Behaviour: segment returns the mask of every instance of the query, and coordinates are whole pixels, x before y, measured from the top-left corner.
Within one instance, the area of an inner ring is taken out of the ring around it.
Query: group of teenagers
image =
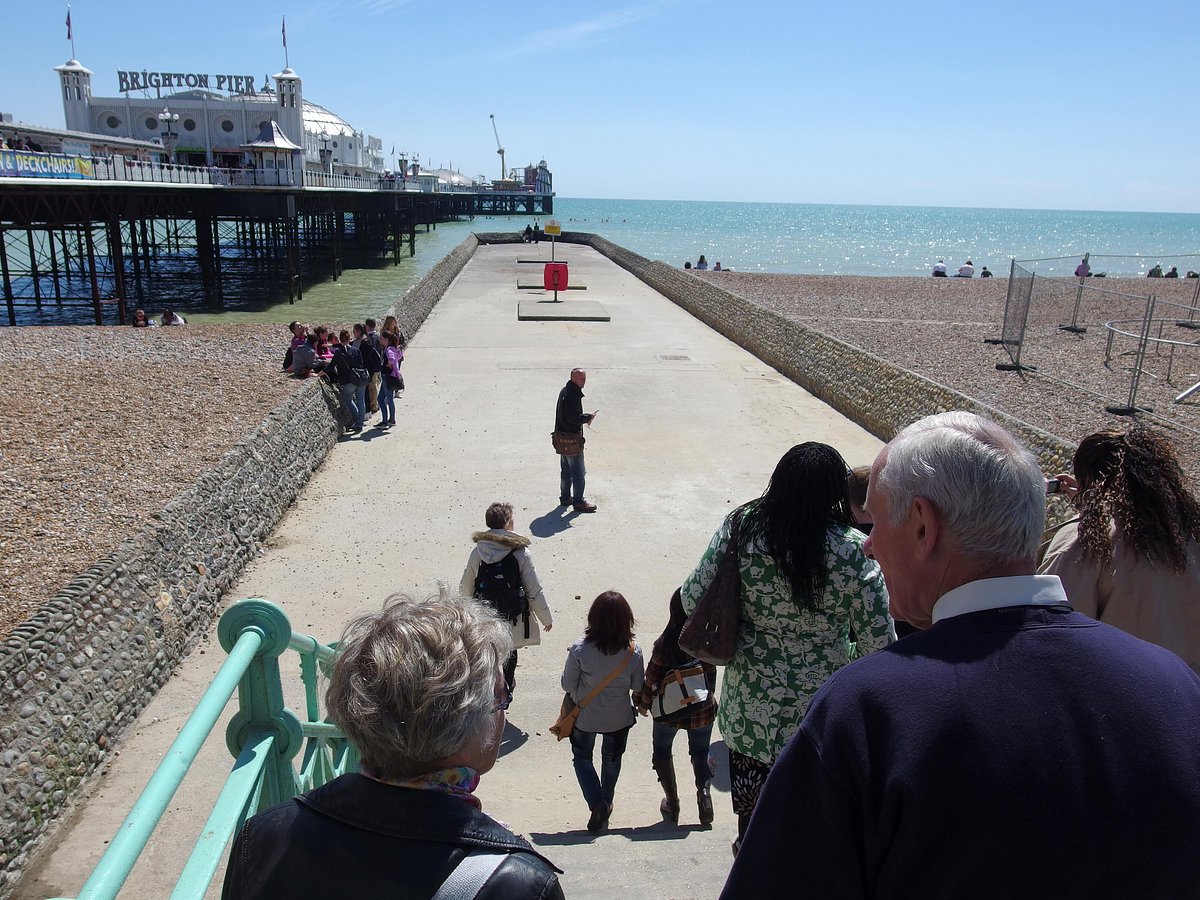
[[[973,413],[930,416],[899,432],[867,470],[852,470],[831,445],[805,441],[782,455],[763,494],[727,515],[669,603],[668,622],[644,666],[631,608],[620,592],[604,591],[590,605],[583,635],[569,646],[560,684],[580,710],[569,740],[593,834],[607,827],[630,727],[660,702],[664,686],[682,666],[701,669],[707,697],[681,717],[654,718],[651,762],[663,789],[660,814],[676,823],[682,809],[670,750],[678,731],[686,731],[701,824],[712,823],[710,736],[716,718],[729,751],[731,796],[738,823],[734,865],[721,897],[1050,896],[1186,896],[1200,883],[1200,762],[1194,746],[1200,715],[1200,510],[1168,438],[1146,427],[1097,431],[1080,441],[1071,472],[1046,480],[1033,454],[1005,429]],[[515,681],[518,648],[536,644],[553,621],[524,537],[515,533],[511,506],[496,502],[486,513],[456,596],[417,601],[400,595],[350,625],[340,644],[327,697],[329,717],[360,750],[362,769],[252,818],[237,838],[225,883],[226,897],[266,897],[288,888],[411,897],[562,898],[556,865],[483,812],[473,790],[494,765]],[[738,569],[738,639],[716,702],[716,671],[679,648],[679,635],[729,553]],[[1060,488],[1079,515],[1050,533],[1045,530],[1047,489]]]
[[[395,396],[405,389],[401,368],[407,342],[395,316],[389,315],[380,330],[376,331],[376,321],[371,318],[335,334],[326,326],[311,327],[296,320],[287,326],[292,337],[283,362],[283,370],[296,378],[324,377],[337,387],[340,398],[343,432],[357,434],[363,432],[367,415],[378,413],[382,415],[375,427],[385,428],[395,425]]]

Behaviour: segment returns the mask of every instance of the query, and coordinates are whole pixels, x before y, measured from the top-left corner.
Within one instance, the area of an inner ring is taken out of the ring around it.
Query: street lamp
[[[327,131],[322,131],[317,137],[322,143],[320,154],[322,169],[326,174],[331,174],[331,151],[327,148],[333,137]]]
[[[171,112],[164,106],[164,110],[157,115],[160,124],[163,129],[162,134],[163,143],[167,153],[169,162],[174,162],[174,153],[178,136],[175,127],[179,120],[180,116]]]

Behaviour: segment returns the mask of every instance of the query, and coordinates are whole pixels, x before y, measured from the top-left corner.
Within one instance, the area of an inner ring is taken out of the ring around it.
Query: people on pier
[[[503,664],[503,674],[510,692],[515,691],[519,649],[541,644],[541,630],[552,631],[553,618],[529,550],[531,539],[515,533],[512,504],[497,502],[490,505],[485,512],[486,531],[476,531],[472,536],[474,544],[460,581],[460,595],[477,599],[495,610],[509,625],[514,649]]]
[[[1057,577],[1032,574],[1045,517],[1045,484],[1035,455],[1003,428],[974,414],[952,411],[910,424],[880,452],[872,469],[867,505],[876,523],[865,548],[882,566],[893,610],[923,630],[842,670],[827,682],[774,767],[722,898],[794,896],[798,876],[811,896],[933,897],[1110,896],[1145,893],[1130,880],[1132,871],[1151,874],[1154,896],[1190,896],[1195,892],[1200,825],[1200,759],[1194,744],[1200,725],[1200,679],[1175,655],[1073,611]],[[1147,830],[1146,822],[1170,822],[1172,827]]]
[[[730,753],[731,800],[738,822],[736,854],[772,765],[803,720],[812,695],[839,667],[892,643],[896,636],[888,609],[888,593],[878,566],[863,550],[864,535],[853,527],[848,495],[846,462],[832,446],[808,441],[790,449],[781,457],[762,496],[743,504],[726,516],[682,589],[683,608],[690,614],[715,578],[720,560],[728,553],[736,554],[741,583],[739,646],[726,668],[719,714],[720,729]]]
[[[394,594],[381,611],[354,618],[339,641],[326,696],[328,715],[361,756],[359,769],[251,817],[235,839],[223,886],[225,900],[258,900],[290,896],[397,897],[472,897],[483,900],[563,900],[555,867],[532,846],[482,810],[476,786],[496,764],[511,698],[499,668],[512,647],[508,628],[476,600],[437,598],[421,601]]]
[[[398,346],[398,339],[392,332],[382,331],[379,336],[383,356],[378,397],[378,401],[381,417],[378,427],[388,427],[396,425],[395,412],[395,394],[403,388],[403,382],[398,363],[402,357],[402,351]]]
[[[527,224],[524,230],[523,235],[523,241],[526,243],[530,243],[533,238],[533,229],[531,225]]]
[[[590,814],[587,824],[588,832],[597,833],[606,829],[613,810],[615,791],[630,730],[637,719],[632,701],[644,684],[644,663],[641,649],[634,639],[634,616],[630,605],[620,592],[609,590],[598,595],[589,608],[584,636],[569,646],[561,681],[562,688],[570,698],[582,708],[569,737],[575,774]],[[601,766],[598,774],[593,759],[597,736],[601,738]]]
[[[339,335],[339,343],[328,366],[321,373],[338,387],[341,404],[344,431],[356,434],[363,432],[365,415],[366,389],[370,376],[364,365],[361,352],[353,344],[349,330],[342,330]]]
[[[1174,652],[1200,674],[1200,502],[1190,488],[1173,444],[1164,434],[1141,425],[1125,429],[1107,429],[1090,434],[1079,443],[1070,472],[1055,476],[1080,513],[1061,527],[1051,540],[1039,571],[1058,576],[1074,609]]]
[[[664,794],[659,813],[673,824],[678,824],[681,807],[671,745],[679,731],[687,732],[688,749],[697,795],[698,822],[704,826],[711,825],[715,816],[710,790],[715,763],[710,753],[711,734],[716,716],[716,666],[696,660],[679,647],[678,639],[686,620],[680,597],[680,590],[676,589],[670,601],[668,624],[654,645],[646,670],[643,687],[634,700],[641,715],[653,715],[652,750],[651,762]],[[685,693],[688,703],[676,710],[667,711],[667,697]]]
[[[560,506],[571,506],[577,513],[594,513],[598,508],[585,498],[586,474],[584,447],[586,440],[582,435],[583,425],[592,423],[596,413],[584,413],[582,407],[583,391],[586,381],[586,371],[577,367],[571,371],[569,379],[559,393],[556,404],[555,433],[579,436],[577,453],[560,453]]]

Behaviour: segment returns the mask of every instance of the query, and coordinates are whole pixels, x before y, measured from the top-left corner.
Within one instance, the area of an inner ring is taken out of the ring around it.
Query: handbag
[[[574,728],[575,722],[581,710],[585,707],[615,678],[617,674],[625,669],[634,654],[634,648],[631,644],[622,660],[583,700],[576,704],[569,693],[565,693],[560,710],[560,715],[556,721],[548,730],[560,741],[569,737]]]
[[[556,431],[551,433],[552,444],[556,453],[566,456],[574,456],[580,454],[583,450],[583,437],[581,433]]]
[[[731,660],[737,649],[738,629],[740,617],[740,582],[739,559],[740,515],[735,513],[732,520],[729,539],[715,575],[685,623],[679,637],[679,646],[686,653],[702,661],[717,665],[725,665]]]
[[[398,376],[387,373],[386,376],[388,387],[394,391],[404,391],[404,382],[402,374]]]
[[[685,717],[712,703],[712,695],[709,689],[702,664],[693,661],[667,671],[663,677],[656,695],[650,703],[650,713],[655,720],[668,723]]]

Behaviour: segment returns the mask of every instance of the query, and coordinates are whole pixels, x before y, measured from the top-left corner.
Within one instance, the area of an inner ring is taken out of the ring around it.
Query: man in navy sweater
[[[1035,556],[1044,522],[1044,481],[1034,456],[1007,431],[976,415],[959,412],[930,417],[905,428],[880,454],[872,468],[866,506],[875,523],[865,549],[881,564],[894,616],[924,630],[838,671],[814,697],[801,728],[776,762],[721,897],[913,898],[1149,898],[1200,897],[1200,679],[1175,655],[1070,610],[1057,577],[1035,576]]]

